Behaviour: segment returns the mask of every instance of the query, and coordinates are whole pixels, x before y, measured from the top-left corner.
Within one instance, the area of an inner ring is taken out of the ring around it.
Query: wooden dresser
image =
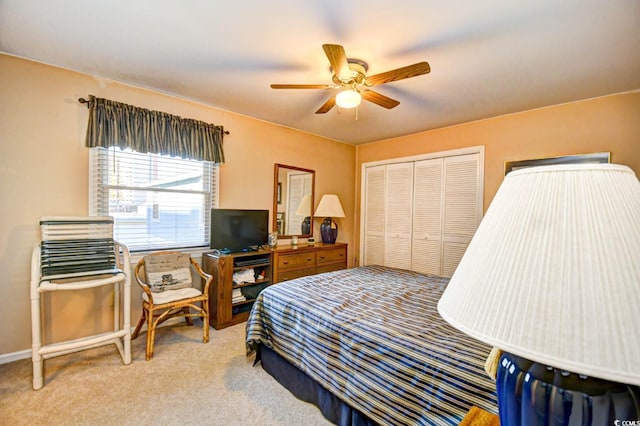
[[[336,243],[332,244],[318,243],[309,246],[306,242],[295,246],[279,246],[273,249],[273,282],[275,283],[313,274],[338,270],[347,268],[347,243]]]

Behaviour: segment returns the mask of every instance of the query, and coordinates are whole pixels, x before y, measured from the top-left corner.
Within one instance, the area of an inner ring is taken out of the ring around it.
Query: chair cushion
[[[146,280],[149,285],[151,292],[161,292],[189,287],[191,286],[191,280],[190,255],[182,253],[167,253],[145,256],[144,260],[145,266]]]
[[[201,295],[203,293],[198,289],[191,287],[173,290],[169,290],[159,293],[153,294],[154,304],[162,304],[179,300],[196,297]],[[148,297],[146,293],[143,293],[142,297],[148,303]]]

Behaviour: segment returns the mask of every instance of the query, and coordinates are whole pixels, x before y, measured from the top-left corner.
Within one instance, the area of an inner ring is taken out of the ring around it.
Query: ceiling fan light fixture
[[[336,104],[341,108],[347,109],[354,108],[360,105],[362,98],[361,94],[356,91],[351,89],[347,89],[342,91],[336,95]]]

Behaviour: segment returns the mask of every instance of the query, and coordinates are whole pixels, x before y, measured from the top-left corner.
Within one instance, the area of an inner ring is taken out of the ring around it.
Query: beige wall
[[[316,201],[325,193],[338,193],[348,218],[341,219],[339,241],[354,244],[353,221],[355,194],[355,147],[257,120],[172,97],[5,55],[0,55],[0,121],[0,201],[0,269],[2,273],[0,284],[0,324],[0,355],[30,349],[31,339],[29,285],[31,248],[38,239],[37,219],[46,215],[84,215],[88,213],[88,150],[83,146],[88,114],[87,107],[76,100],[90,94],[160,111],[222,125],[232,133],[224,141],[226,164],[221,166],[221,192],[220,207],[272,209],[274,162],[316,170]],[[45,300],[46,311],[53,312],[53,325],[46,327],[45,334],[51,342],[107,330],[112,320],[109,315],[94,316],[94,310],[110,310],[111,293],[105,289],[63,294],[59,292]],[[132,322],[136,322],[140,311],[139,290],[133,286]],[[319,239],[319,219],[314,223],[315,237]]]
[[[339,220],[340,228],[339,241],[349,243],[350,267],[358,253],[358,209],[356,204],[359,193],[361,164],[368,162],[479,145],[485,146],[485,210],[503,178],[504,161],[610,150],[613,162],[629,165],[640,174],[640,93],[623,94],[500,117],[354,147],[180,99],[0,54],[0,200],[0,266],[3,276],[0,286],[0,299],[3,307],[0,311],[0,356],[31,348],[29,285],[30,250],[38,238],[37,220],[43,215],[85,215],[88,210],[88,154],[83,145],[88,110],[76,100],[91,94],[139,106],[222,125],[232,133],[225,138],[226,164],[221,166],[221,208],[272,208],[273,163],[280,163],[316,170],[316,204],[323,193],[339,194],[347,217]],[[45,308],[54,314],[45,334],[54,341],[107,329],[111,320],[108,315],[93,316],[94,310],[110,310],[110,292],[88,290],[70,295],[57,294],[45,301]],[[132,322],[139,316],[139,293],[134,286]],[[319,239],[319,220],[315,219],[314,234]]]
[[[360,194],[360,176],[362,163],[481,145],[485,147],[484,194],[484,206],[486,210],[503,179],[505,161],[530,159],[565,155],[607,151],[611,153],[611,162],[628,165],[640,176],[640,92],[621,94],[556,106],[493,118],[358,146],[357,151],[357,193]],[[359,205],[357,205],[355,221],[357,234],[359,231]],[[357,254],[359,250],[359,239],[351,252]]]

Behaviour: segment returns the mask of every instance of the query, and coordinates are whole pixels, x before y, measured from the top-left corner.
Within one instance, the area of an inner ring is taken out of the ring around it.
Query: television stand
[[[272,263],[273,255],[271,250],[259,249],[255,251],[224,254],[218,251],[203,254],[203,270],[214,277],[209,289],[209,324],[216,329],[220,329],[246,321],[252,306],[259,292],[263,289],[272,284]],[[234,283],[234,274],[252,274],[247,270],[252,270],[253,280]]]

